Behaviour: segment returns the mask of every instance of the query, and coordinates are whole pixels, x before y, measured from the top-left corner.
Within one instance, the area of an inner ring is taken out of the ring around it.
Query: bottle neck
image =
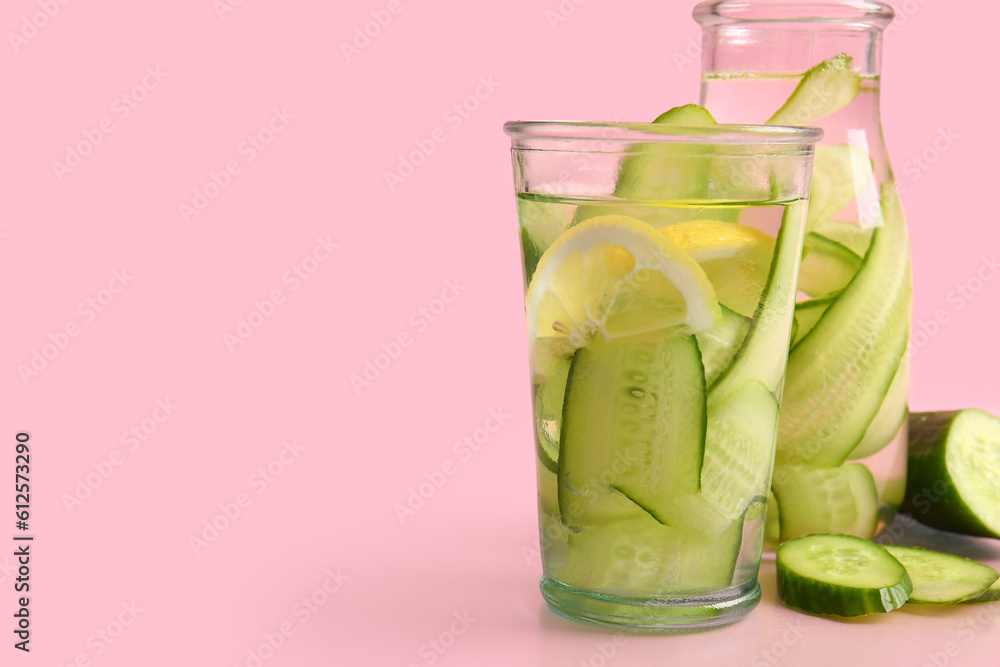
[[[721,25],[703,26],[702,74],[707,75],[747,74],[756,75],[800,75],[824,60],[843,53],[852,58],[852,69],[867,78],[876,78],[880,75],[882,40],[882,29],[877,27],[788,22],[776,22],[763,24],[734,22]]]

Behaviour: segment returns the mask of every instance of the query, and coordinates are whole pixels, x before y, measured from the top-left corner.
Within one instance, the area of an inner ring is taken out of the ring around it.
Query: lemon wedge
[[[743,224],[710,220],[698,220],[675,224],[659,229],[660,233],[668,238],[677,246],[685,251],[701,266],[714,289],[720,304],[745,317],[753,317],[767,281],[776,241],[760,230]]]
[[[592,336],[599,334],[608,339],[633,335],[684,324],[687,334],[708,330],[722,319],[714,288],[705,273],[691,255],[648,224],[629,216],[605,215],[586,220],[565,232],[546,250],[539,262],[527,291],[526,311],[535,362],[543,362],[539,355],[564,354],[585,346]]]

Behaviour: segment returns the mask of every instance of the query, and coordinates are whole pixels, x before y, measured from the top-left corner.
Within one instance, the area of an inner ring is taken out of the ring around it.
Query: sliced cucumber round
[[[915,547],[895,546],[885,546],[886,550],[905,567],[910,577],[913,587],[908,601],[915,603],[938,604],[948,604],[955,603],[981,595],[1000,578],[1000,574],[990,566],[958,556]]]
[[[905,568],[883,547],[858,537],[839,535],[816,534],[797,538],[784,543],[777,548],[777,579],[779,596],[786,605],[809,613],[845,616],[857,616],[890,611],[904,605],[912,590],[912,584]]]
[[[963,603],[971,603],[992,602],[1000,600],[1000,578],[994,584],[977,596],[960,601]]]
[[[958,411],[911,414],[909,418],[909,439],[906,494],[901,509],[922,523],[942,530],[978,536],[1000,538],[1000,442],[1000,419],[981,410],[968,409]]]

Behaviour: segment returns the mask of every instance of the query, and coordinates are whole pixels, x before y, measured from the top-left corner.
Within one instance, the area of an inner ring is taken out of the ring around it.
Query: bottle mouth
[[[768,24],[802,25],[807,24],[830,24],[843,27],[867,29],[883,29],[893,20],[895,13],[890,5],[862,0],[849,0],[822,2],[808,2],[789,0],[713,0],[698,4],[693,11],[693,18],[705,28],[733,25]]]

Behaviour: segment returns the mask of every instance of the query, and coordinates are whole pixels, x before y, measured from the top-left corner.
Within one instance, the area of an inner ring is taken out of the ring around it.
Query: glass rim
[[[817,143],[823,138],[824,132],[821,128],[808,126],[748,125],[723,124],[715,125],[676,125],[670,124],[592,121],[507,121],[503,127],[505,133],[515,139],[537,140],[592,141],[614,143],[706,143],[736,145],[760,144],[765,145],[805,145]]]
[[[888,4],[867,0],[828,0],[821,2],[805,2],[801,0],[711,0],[697,4],[692,13],[693,19],[706,28],[758,24],[831,24],[835,26],[855,26],[884,29],[895,17],[895,10]]]

